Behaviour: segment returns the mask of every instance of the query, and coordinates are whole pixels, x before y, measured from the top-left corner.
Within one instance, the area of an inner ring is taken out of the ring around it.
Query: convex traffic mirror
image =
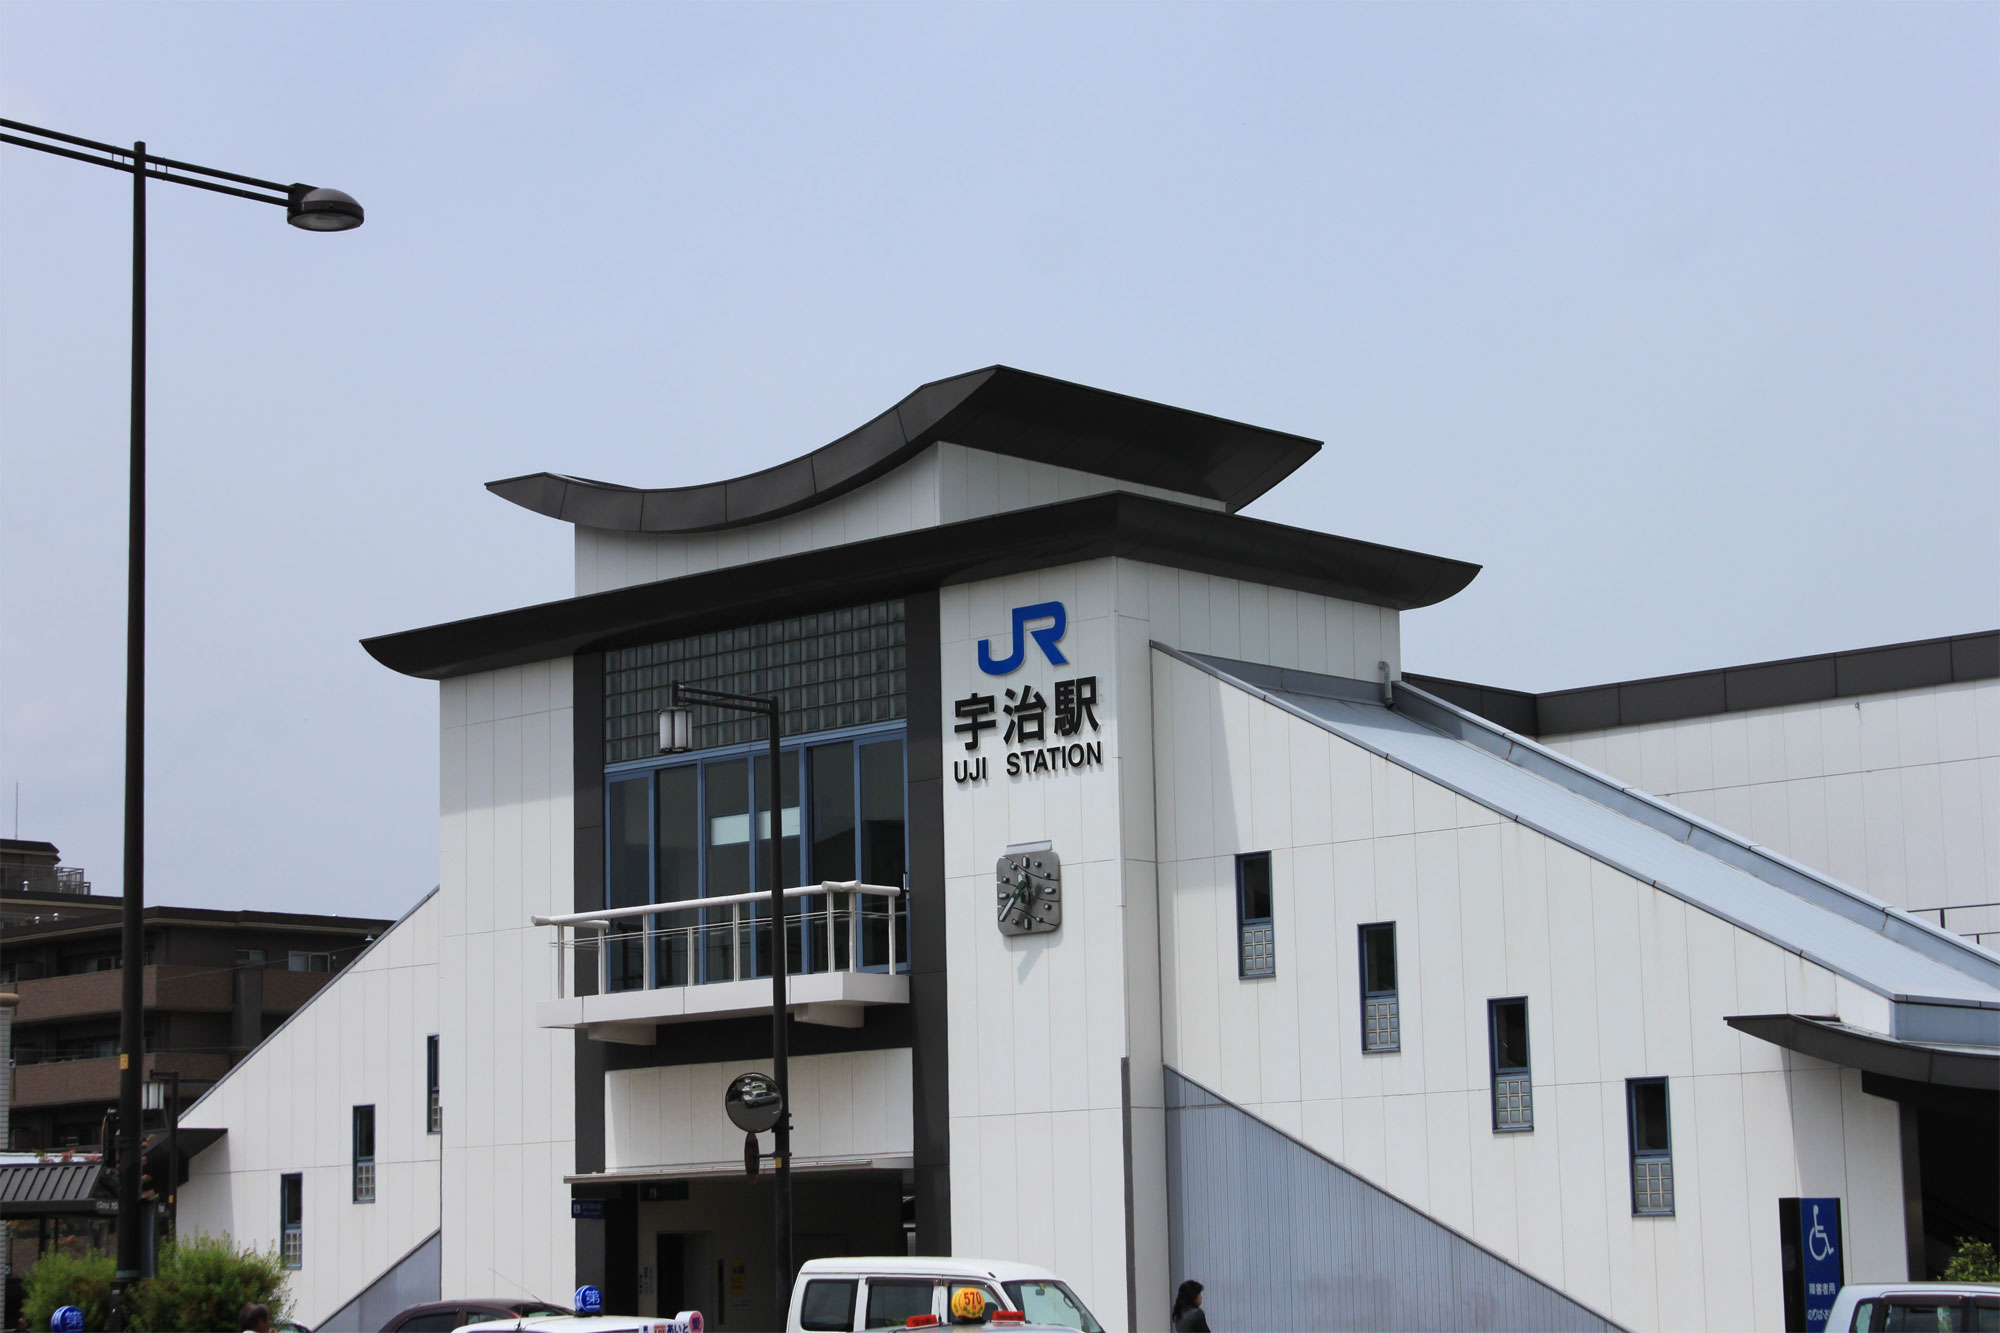
[[[732,1122],[747,1133],[754,1134],[771,1131],[784,1111],[783,1100],[772,1077],[762,1073],[752,1072],[737,1076],[729,1085],[725,1093],[725,1110]]]

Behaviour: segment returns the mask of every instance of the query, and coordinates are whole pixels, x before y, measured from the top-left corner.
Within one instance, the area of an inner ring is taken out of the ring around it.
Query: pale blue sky
[[[689,484],[772,465],[847,431],[924,381],[997,362],[1325,439],[1320,456],[1250,513],[1484,564],[1465,594],[1403,620],[1408,669],[1539,690],[1995,627],[2000,603],[2000,5],[96,5],[10,2],[0,9],[0,115],[244,173],[345,188],[370,210],[360,232],[318,237],[287,229],[276,209],[169,186],[152,187],[151,900],[396,914],[436,880],[435,688],[382,670],[355,645],[364,636],[566,595],[570,530],[488,496],[484,481],[547,468],[638,485]],[[21,835],[52,840],[104,890],[119,886],[129,180],[0,144],[0,802],[20,783]]]

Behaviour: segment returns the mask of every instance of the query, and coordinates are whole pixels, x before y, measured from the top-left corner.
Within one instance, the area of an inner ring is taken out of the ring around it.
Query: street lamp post
[[[130,431],[121,996],[118,1123],[118,1250],[114,1294],[115,1317],[122,1322],[124,1289],[142,1276],[142,1237],[139,1223],[142,1163],[144,822],[146,497],[145,482],[146,374],[146,180],[156,179],[285,207],[290,224],[308,231],[342,231],[362,226],[364,211],[349,195],[296,183],[288,185],[147,154],[143,140],[127,149],[0,118],[0,141],[129,173],[133,181]]]
[[[775,1319],[781,1327],[787,1316],[793,1272],[793,1250],[790,1139],[791,1119],[788,1088],[787,982],[788,968],[782,860],[781,753],[781,701],[776,697],[746,696],[673,683],[669,708],[660,715],[661,749],[672,754],[692,749],[692,704],[714,705],[765,717],[767,721],[770,763],[768,810],[771,826],[768,880],[770,894],[773,1058],[773,1077],[781,1108],[772,1132],[775,1175]]]

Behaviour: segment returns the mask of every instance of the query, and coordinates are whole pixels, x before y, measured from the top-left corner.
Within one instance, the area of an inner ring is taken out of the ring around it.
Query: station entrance
[[[710,1175],[622,1184],[617,1197],[606,1199],[606,1309],[666,1317],[688,1308],[702,1311],[708,1328],[734,1333],[782,1327],[785,1312],[774,1310],[774,1178],[768,1171],[754,1179]],[[850,1255],[899,1255],[908,1253],[914,1173],[905,1169],[797,1170],[792,1177],[794,1261]]]

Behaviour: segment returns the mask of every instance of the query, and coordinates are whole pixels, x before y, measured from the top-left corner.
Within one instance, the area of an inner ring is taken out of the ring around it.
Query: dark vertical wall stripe
[[[919,1254],[951,1254],[948,1097],[944,820],[943,816],[942,701],[938,592],[934,589],[905,597],[908,655],[907,777],[910,856],[910,1006],[914,1029],[912,1044],[916,1239]]]
[[[573,658],[573,754],[574,860],[573,910],[586,911],[604,907],[604,807],[603,792],[604,670],[602,653],[584,653]],[[595,1173],[604,1170],[604,1044],[575,1033],[575,1174]],[[606,1226],[600,1222],[574,1222],[576,1273],[601,1279],[606,1269]]]
[[[1619,1326],[1206,1089],[1167,1068],[1165,1072],[1170,1275],[1175,1283],[1191,1277],[1205,1284],[1204,1306],[1214,1327],[1239,1329],[1402,1330],[1609,1330]]]

